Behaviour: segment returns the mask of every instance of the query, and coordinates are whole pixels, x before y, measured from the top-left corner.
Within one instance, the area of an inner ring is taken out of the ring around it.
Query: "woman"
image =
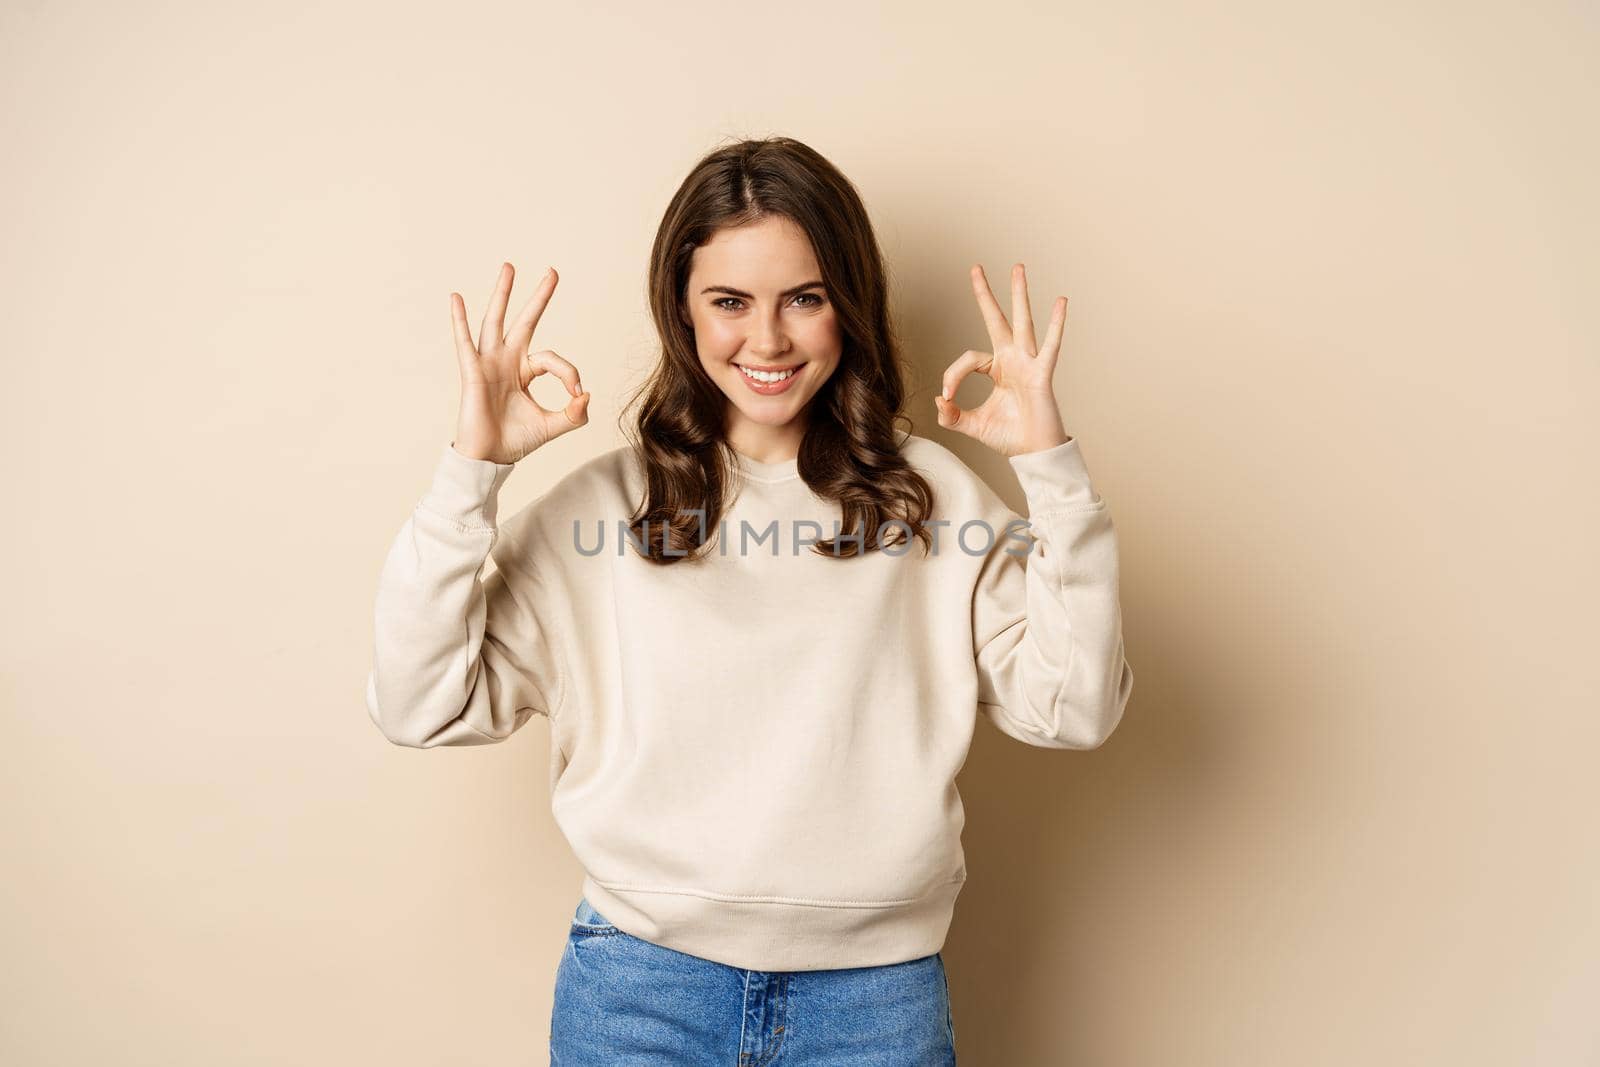
[[[903,372],[889,322],[884,266],[863,204],[845,176],[803,143],[775,138],[723,146],[698,163],[669,204],[653,249],[648,293],[663,352],[642,397],[631,443],[583,463],[513,517],[498,519],[496,494],[519,460],[589,420],[579,369],[552,350],[528,351],[558,278],[548,270],[508,331],[504,324],[514,272],[504,264],[475,342],[459,294],[450,294],[462,394],[456,435],[389,553],[380,578],[368,710],[391,742],[420,748],[500,743],[538,714],[551,723],[551,809],[587,874],[557,978],[551,1052],[556,1064],[930,1064],[954,1062],[954,1033],[941,950],[965,872],[956,779],[980,711],[1005,734],[1041,748],[1096,748],[1120,721],[1133,681],[1122,647],[1115,531],[1051,391],[1067,302],[1057,299],[1042,345],[1035,342],[1022,265],[1013,269],[1010,322],[976,266],[971,278],[993,351],[967,351],[944,371],[937,422],[1008,456],[1030,505],[1024,521],[943,445],[905,431]],[[554,373],[572,395],[562,411],[545,410],[527,390],[540,373]],[[991,396],[968,412],[950,399],[972,371],[993,379]]]

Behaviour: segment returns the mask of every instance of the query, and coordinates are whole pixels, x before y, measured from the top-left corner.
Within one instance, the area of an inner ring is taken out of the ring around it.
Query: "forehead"
[[[818,266],[808,238],[799,226],[786,217],[774,216],[744,226],[724,228],[716,232],[708,243],[696,249],[691,260],[691,277],[698,283],[733,285],[753,291],[771,290],[776,292],[818,276]]]

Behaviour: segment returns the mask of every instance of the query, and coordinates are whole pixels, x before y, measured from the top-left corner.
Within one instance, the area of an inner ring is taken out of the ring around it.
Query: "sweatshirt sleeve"
[[[541,619],[540,606],[548,595],[523,547],[503,538],[496,524],[498,493],[514,465],[468,458],[449,445],[441,454],[430,485],[392,543],[379,576],[375,605],[374,658],[365,693],[370,717],[387,739],[398,745],[418,748],[482,745],[503,741],[537,714],[553,716],[564,694],[564,677],[551,630]],[[498,569],[486,579],[479,578],[492,551]]]
[[[1030,508],[1025,530],[1022,518],[1006,507],[1012,529],[997,529],[995,543],[983,563],[973,598],[973,627],[981,709],[1003,733],[1036,747],[1092,750],[1104,742],[1120,721],[1131,692],[1134,675],[1125,658],[1121,623],[1118,550],[1111,514],[1091,483],[1076,437],[1056,447],[1009,457]]]

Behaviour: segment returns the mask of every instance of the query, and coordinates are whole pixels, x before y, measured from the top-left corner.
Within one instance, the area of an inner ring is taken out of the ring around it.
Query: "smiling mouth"
[[[756,365],[735,363],[743,375],[755,381],[770,384],[785,380],[791,377],[806,364],[802,363],[786,367],[772,367],[764,368]]]

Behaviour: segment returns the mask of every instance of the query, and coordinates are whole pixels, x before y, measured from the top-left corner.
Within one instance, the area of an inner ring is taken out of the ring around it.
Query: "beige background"
[[[897,312],[919,374],[911,414],[1019,504],[1005,462],[936,427],[931,393],[945,364],[986,340],[964,271],[1027,263],[1038,310],[1060,292],[1072,301],[1057,393],[1121,533],[1126,638],[1138,685],[1121,729],[1093,753],[1035,751],[982,727],[963,777],[970,875],[947,946],[962,1063],[986,1065],[1577,1064],[1600,1060],[1600,857],[1596,645],[1596,147],[1600,20],[1591,4],[1285,5],[1228,4],[846,5],[425,5],[7,4],[0,11],[4,162],[5,444],[4,894],[0,1059],[9,1064],[543,1064],[554,973],[581,876],[547,809],[545,722],[492,749],[420,752],[387,745],[366,716],[371,600],[383,554],[453,432],[457,389],[446,294],[462,291],[475,329],[500,260],[520,268],[516,304],[547,262],[564,277],[536,340],[577,362],[594,397],[592,423],[517,469],[504,499],[514,509],[584,458],[617,445],[617,405],[653,355],[643,293],[648,247],[665,200],[697,156],[729,136],[790,133],[829,155],[862,189],[892,265]]]

